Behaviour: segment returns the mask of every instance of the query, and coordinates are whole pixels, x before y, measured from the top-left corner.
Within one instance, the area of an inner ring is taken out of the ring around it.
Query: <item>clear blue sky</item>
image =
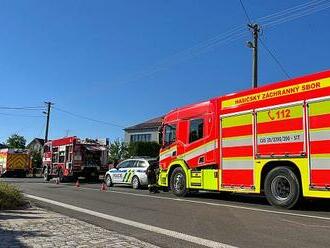
[[[250,37],[249,31],[245,30],[241,38],[206,49],[201,49],[186,58],[187,53],[174,55],[225,32],[238,25],[246,25],[246,18],[238,0],[225,1],[213,0],[104,0],[90,1],[64,0],[60,1],[34,0],[24,1],[0,0],[0,75],[1,90],[0,107],[41,106],[46,99],[54,102],[56,107],[96,119],[127,126],[164,114],[175,107],[248,88],[251,84],[251,50],[245,46]],[[292,21],[264,28],[262,39],[292,77],[323,70],[330,69],[330,35],[329,30],[330,8]],[[62,137],[69,129],[69,134],[84,137],[98,137],[123,138],[123,132],[121,128],[76,118],[54,109],[51,117],[50,138]],[[45,120],[40,111],[11,111],[0,109],[0,141],[4,141],[8,135],[17,132],[30,140],[34,137],[43,137]],[[253,20],[306,2],[300,0],[277,1],[245,0],[245,7]],[[285,79],[286,77],[264,49],[260,46],[260,85]],[[38,117],[15,116],[17,115],[32,115]]]

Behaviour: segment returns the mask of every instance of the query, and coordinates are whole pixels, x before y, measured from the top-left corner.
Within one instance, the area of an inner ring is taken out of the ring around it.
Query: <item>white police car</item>
[[[140,188],[142,186],[147,186],[148,184],[146,171],[151,163],[158,163],[157,159],[151,158],[136,158],[130,159],[125,160],[118,164],[116,168],[111,169],[106,172],[105,177],[105,183],[109,188],[115,184],[121,184],[132,185],[133,188],[136,189]]]

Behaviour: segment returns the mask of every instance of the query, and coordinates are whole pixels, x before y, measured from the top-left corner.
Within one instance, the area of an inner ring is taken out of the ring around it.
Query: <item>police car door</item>
[[[128,166],[128,162],[130,161],[124,161],[119,164],[118,165],[116,169],[112,172],[113,176],[113,182],[116,183],[121,183],[123,182],[123,178],[125,174],[127,169],[125,168]]]
[[[132,178],[135,173],[135,168],[136,170],[135,163],[136,165],[136,160],[130,160],[127,162],[129,162],[126,169],[125,174],[123,177],[123,183],[128,184],[130,184]]]

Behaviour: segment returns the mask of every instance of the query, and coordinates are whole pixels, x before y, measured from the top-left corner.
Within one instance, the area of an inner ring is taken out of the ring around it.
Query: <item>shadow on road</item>
[[[231,204],[239,203],[259,205],[260,206],[270,206],[265,196],[263,195],[242,194],[226,192],[201,192],[199,193],[193,193],[189,195],[189,198],[204,199],[222,200]],[[303,211],[307,211],[330,212],[330,199],[303,199],[294,210]]]
[[[23,211],[17,212],[19,211],[4,211],[0,212],[0,247],[21,247],[23,248],[28,247],[32,247],[27,245],[21,240],[25,240],[28,238],[47,237],[50,235],[45,235],[37,231],[28,230],[28,224],[17,224],[17,221],[22,220],[22,221],[40,219],[41,217],[36,216],[35,212],[26,211],[22,212]],[[29,214],[33,214],[35,216],[29,216]]]

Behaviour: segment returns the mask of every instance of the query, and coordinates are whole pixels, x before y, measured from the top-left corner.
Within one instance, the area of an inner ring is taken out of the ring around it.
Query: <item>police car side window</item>
[[[148,165],[143,161],[138,161],[137,167],[142,168],[146,167]]]
[[[127,165],[126,168],[130,168],[134,167],[135,161],[133,160],[129,160],[131,161],[127,161]]]
[[[128,161],[127,161],[120,163],[118,166],[118,168],[126,168],[127,166]]]

